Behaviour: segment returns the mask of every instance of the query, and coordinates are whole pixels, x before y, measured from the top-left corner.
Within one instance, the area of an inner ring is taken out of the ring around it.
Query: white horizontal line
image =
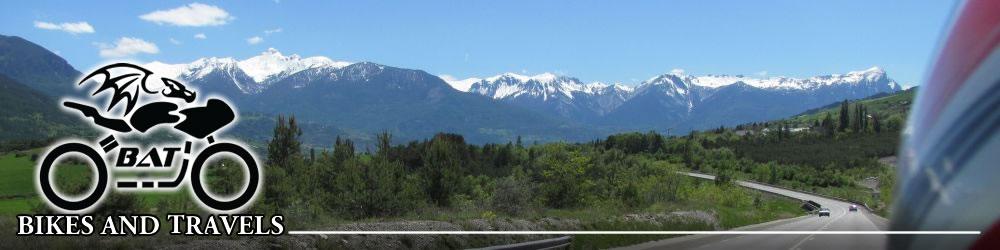
[[[361,234],[370,235],[696,235],[810,235],[814,234],[821,235],[979,235],[982,231],[289,231],[288,234],[295,235],[357,235]]]

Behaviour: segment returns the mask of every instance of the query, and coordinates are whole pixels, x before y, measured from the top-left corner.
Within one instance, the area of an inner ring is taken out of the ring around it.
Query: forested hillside
[[[0,145],[27,144],[34,146],[41,146],[28,141],[46,141],[51,138],[62,136],[86,133],[88,129],[84,127],[73,117],[61,111],[54,100],[50,97],[2,74],[0,74],[0,110],[0,137]],[[1,151],[7,146],[0,146]]]

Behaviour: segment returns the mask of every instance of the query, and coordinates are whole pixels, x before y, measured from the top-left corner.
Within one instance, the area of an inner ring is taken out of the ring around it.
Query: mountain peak
[[[877,66],[874,66],[870,68],[862,71],[853,71],[848,73],[847,76],[858,75],[863,77],[867,80],[871,81],[875,81],[880,78],[885,77],[886,73],[883,69]]]
[[[532,80],[545,84],[553,82],[562,77],[555,74],[548,72],[543,73],[531,76],[522,75],[517,73],[507,72],[502,74],[487,78],[485,80],[492,82],[501,79],[505,78],[510,79],[514,79],[521,83],[525,83]]]
[[[303,58],[297,54],[286,56],[277,49],[269,48],[255,56],[243,60],[239,60],[229,57],[220,58],[216,57],[201,58],[189,63],[171,64],[155,61],[145,65],[160,74],[172,77],[179,77],[198,78],[206,76],[212,72],[221,70],[232,73],[235,69],[241,71],[259,84],[270,82],[304,70],[320,68],[342,68],[352,63],[341,61],[335,61],[323,56],[318,56]]]
[[[483,81],[483,79],[474,77],[463,79],[458,79],[450,75],[440,75],[439,77],[447,83],[453,88],[460,91],[465,92],[469,91],[473,84]]]
[[[526,82],[530,80],[530,77],[528,76],[523,75],[511,72],[507,72],[499,75],[487,78],[486,80],[491,82],[506,78],[511,79],[515,79],[520,82]]]
[[[269,47],[266,51],[262,52],[262,55],[274,55],[281,56],[281,55],[280,51],[272,47]]]
[[[550,83],[554,81],[558,78],[558,76],[552,73],[546,72],[545,73],[539,74],[531,77],[531,79],[544,83]]]
[[[539,99],[544,102],[553,98],[560,99],[573,99],[578,95],[601,95],[607,93],[625,93],[632,92],[631,88],[616,84],[611,85],[597,82],[588,84],[582,83],[579,79],[567,76],[563,76],[550,72],[546,72],[530,76],[510,72],[486,78],[471,78],[459,80],[447,75],[439,76],[457,90],[474,93],[496,99],[516,98],[524,96]]]
[[[880,81],[884,79],[889,81],[891,86],[895,82],[887,78],[885,71],[878,66],[859,71],[852,71],[845,74],[835,74],[811,77],[809,78],[794,78],[781,76],[773,77],[759,77],[743,75],[717,75],[713,74],[697,76],[686,75],[673,72],[664,74],[651,78],[642,84],[651,84],[655,85],[668,83],[672,85],[692,85],[711,88],[717,88],[727,86],[741,82],[752,87],[770,89],[809,89],[824,86],[840,84],[857,84],[863,81],[872,82]]]
[[[249,76],[259,83],[264,82],[273,76],[286,76],[304,70],[314,68],[325,68],[329,67],[338,68],[351,64],[346,62],[336,62],[326,57],[318,56],[303,58],[296,54],[285,56],[275,48],[270,48],[258,55],[239,62],[239,67]]]

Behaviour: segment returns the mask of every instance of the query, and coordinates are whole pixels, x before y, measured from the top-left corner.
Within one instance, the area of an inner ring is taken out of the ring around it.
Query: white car
[[[830,211],[828,208],[821,208],[818,213],[818,216],[821,217],[825,216],[829,217],[831,212]]]
[[[858,206],[853,204],[852,204],[849,209],[849,211],[854,212],[858,211]]]

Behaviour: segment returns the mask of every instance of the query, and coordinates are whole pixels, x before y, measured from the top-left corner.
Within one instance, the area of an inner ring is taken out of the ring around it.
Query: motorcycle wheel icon
[[[260,170],[252,154],[243,147],[236,144],[225,142],[216,142],[210,135],[208,139],[209,145],[196,154],[192,165],[188,158],[191,154],[192,142],[186,141],[183,150],[184,159],[179,172],[175,179],[155,181],[118,181],[116,184],[118,189],[137,189],[142,188],[165,189],[178,187],[188,176],[193,194],[204,205],[212,209],[222,211],[230,211],[243,207],[252,199],[260,185]],[[46,199],[54,206],[67,211],[77,211],[89,209],[95,205],[106,193],[109,183],[110,171],[100,152],[90,145],[77,142],[67,142],[55,147],[46,154],[39,168],[38,174],[39,188]],[[213,156],[225,153],[235,155],[246,166],[248,183],[241,194],[230,200],[225,200],[214,197],[208,193],[207,187],[203,185],[201,176],[209,159]],[[97,175],[96,187],[89,193],[84,195],[82,199],[76,200],[71,200],[55,191],[50,176],[53,166],[60,157],[74,153],[81,154],[92,163]],[[113,136],[109,136],[100,142],[104,152],[107,153],[119,147]]]

